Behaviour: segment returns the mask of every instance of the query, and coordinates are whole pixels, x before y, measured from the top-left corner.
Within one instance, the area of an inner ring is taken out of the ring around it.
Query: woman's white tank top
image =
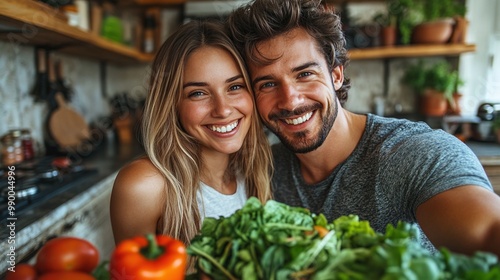
[[[227,217],[234,213],[236,210],[241,209],[247,200],[247,196],[245,188],[245,183],[243,179],[237,179],[237,188],[235,193],[230,195],[222,194],[217,191],[211,187],[200,181],[200,188],[197,194],[197,201],[200,213],[202,220],[206,217],[220,218],[220,216]]]

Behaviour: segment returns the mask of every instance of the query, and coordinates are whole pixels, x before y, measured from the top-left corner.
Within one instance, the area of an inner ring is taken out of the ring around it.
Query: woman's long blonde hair
[[[181,27],[167,39],[160,49],[153,63],[148,94],[143,115],[142,138],[146,153],[148,157],[165,178],[166,184],[163,198],[165,207],[164,214],[159,226],[161,233],[177,238],[188,244],[201,227],[201,219],[196,197],[200,181],[201,158],[199,145],[194,138],[187,134],[180,124],[178,113],[178,105],[180,101],[185,64],[191,53],[202,46],[214,46],[228,51],[236,60],[244,77],[247,88],[252,93],[248,75],[245,68],[243,60],[228,36],[223,24],[218,22],[202,21],[191,21]],[[271,153],[264,131],[256,110],[255,105],[249,131],[240,150],[236,153],[230,156],[229,168],[232,175],[241,174],[245,177],[246,189],[248,196],[255,196],[264,202],[270,198]]]

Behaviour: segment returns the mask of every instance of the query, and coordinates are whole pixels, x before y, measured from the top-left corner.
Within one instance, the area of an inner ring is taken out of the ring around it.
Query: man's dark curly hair
[[[255,0],[235,10],[228,18],[228,26],[231,36],[237,47],[244,57],[246,61],[259,64],[268,64],[272,62],[273,58],[265,59],[255,53],[257,44],[261,42],[286,33],[298,27],[304,28],[316,41],[319,50],[324,56],[330,72],[336,67],[340,65],[346,66],[349,61],[345,40],[342,30],[339,16],[321,4],[321,0]],[[342,105],[346,102],[351,84],[348,78],[344,77],[343,86],[335,92]]]

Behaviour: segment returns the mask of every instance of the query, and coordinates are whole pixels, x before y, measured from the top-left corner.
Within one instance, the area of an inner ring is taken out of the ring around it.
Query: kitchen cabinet
[[[0,3],[0,39],[10,42],[14,45],[21,44],[41,46],[61,52],[77,56],[90,58],[122,64],[139,63],[146,63],[152,61],[153,55],[143,53],[133,48],[113,42],[99,36],[72,26],[62,19],[56,16],[57,10],[31,0],[2,0]]]

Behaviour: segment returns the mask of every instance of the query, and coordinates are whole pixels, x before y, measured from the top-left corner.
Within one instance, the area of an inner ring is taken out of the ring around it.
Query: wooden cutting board
[[[60,147],[65,149],[67,148],[76,149],[84,141],[90,138],[90,130],[88,125],[82,116],[69,107],[66,103],[62,94],[59,92],[55,94],[55,98],[58,105],[57,109],[53,111],[49,119],[49,123],[48,125],[51,136]]]

